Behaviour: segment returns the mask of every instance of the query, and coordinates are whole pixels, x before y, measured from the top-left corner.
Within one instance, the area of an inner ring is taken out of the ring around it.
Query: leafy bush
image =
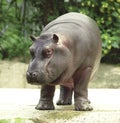
[[[0,43],[0,55],[1,59],[7,58],[10,59],[17,57],[21,58],[25,58],[24,59],[29,57],[29,53],[27,52],[30,50],[28,50],[31,43],[28,38],[24,37],[23,35],[19,35],[17,31],[18,30],[13,30],[16,32],[12,32],[14,31],[10,29],[11,30],[7,30],[6,33],[5,32],[3,36],[1,36]]]
[[[29,47],[31,43],[28,38],[30,34],[40,35],[39,34],[43,27],[49,22],[56,18],[56,17],[68,12],[77,12],[85,14],[89,16],[95,20],[100,28],[102,41],[102,48],[103,56],[106,56],[113,48],[116,49],[120,49],[120,0],[85,0],[87,1],[81,0],[62,0],[58,1],[54,0],[50,1],[46,0],[42,0],[38,1],[32,0],[27,1],[25,0],[8,0],[6,1],[0,1],[0,54],[0,58],[8,58],[21,57],[25,57],[29,56],[28,53],[28,47]],[[116,57],[117,57],[119,53],[117,52],[116,53]]]
[[[92,0],[82,1],[78,3],[80,4],[76,4],[73,2],[71,6],[68,7],[69,11],[77,11],[81,13],[85,14],[93,18],[97,23],[101,31],[101,37],[103,42],[102,43],[102,48],[103,56],[109,53],[112,48],[120,48],[120,0],[99,0],[101,1]]]
[[[0,34],[0,59],[2,59],[6,58],[10,59],[18,57],[19,58],[25,59],[29,57],[28,48],[30,45],[29,37],[28,36],[30,28],[28,29],[27,25],[25,21],[24,13],[23,9],[24,10],[22,3],[25,1],[23,0],[22,1],[22,2],[18,0],[16,1],[10,0],[12,1],[0,1]],[[20,13],[21,12],[23,13]]]

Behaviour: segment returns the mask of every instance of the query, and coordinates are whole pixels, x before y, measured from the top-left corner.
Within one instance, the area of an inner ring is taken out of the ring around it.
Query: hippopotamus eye
[[[43,57],[47,58],[51,57],[51,56],[53,53],[53,49],[49,48],[45,49],[42,51],[42,53]]]

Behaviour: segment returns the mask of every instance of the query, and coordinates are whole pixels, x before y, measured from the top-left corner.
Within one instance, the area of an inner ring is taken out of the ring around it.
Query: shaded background
[[[29,37],[32,33],[33,35],[38,36],[45,25],[57,17],[65,13],[70,12],[77,12],[85,14],[89,16],[94,19],[97,23],[100,29],[102,41],[102,54],[101,65],[97,75],[93,81],[90,85],[90,87],[99,87],[120,88],[120,0],[63,0],[50,0],[52,1],[44,0],[0,0],[0,60],[1,58],[0,65],[0,87],[32,87],[27,85],[25,77],[28,62],[30,58],[29,50],[29,46],[33,43],[31,42]]]

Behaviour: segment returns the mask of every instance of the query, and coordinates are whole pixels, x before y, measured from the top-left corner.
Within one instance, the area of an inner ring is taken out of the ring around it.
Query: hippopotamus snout
[[[34,71],[36,72],[31,72],[27,71],[26,77],[27,76],[28,83],[37,82],[38,74],[38,72]]]
[[[26,76],[28,83],[37,85],[41,84],[42,85],[49,82],[48,73],[45,71],[30,71],[28,70],[26,74]]]

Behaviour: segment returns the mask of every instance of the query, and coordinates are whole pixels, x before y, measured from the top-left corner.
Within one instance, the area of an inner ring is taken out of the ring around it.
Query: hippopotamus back
[[[91,79],[98,68],[101,57],[101,41],[99,29],[95,21],[89,17],[83,14],[73,12],[66,14],[65,14],[59,17],[45,26],[41,34],[44,33],[58,33],[64,35],[68,38],[72,46],[74,47],[76,56],[77,56],[76,59],[80,59],[79,63],[81,64],[82,60],[82,59],[78,57],[81,56],[80,54],[80,50],[81,48],[84,53],[87,51],[86,55],[88,57],[84,56],[89,59],[89,61],[88,66],[89,64],[90,66],[90,61],[94,63],[91,63],[91,64],[93,67],[92,73],[91,75]],[[71,51],[73,49],[72,47]],[[78,52],[77,50],[78,48]]]

